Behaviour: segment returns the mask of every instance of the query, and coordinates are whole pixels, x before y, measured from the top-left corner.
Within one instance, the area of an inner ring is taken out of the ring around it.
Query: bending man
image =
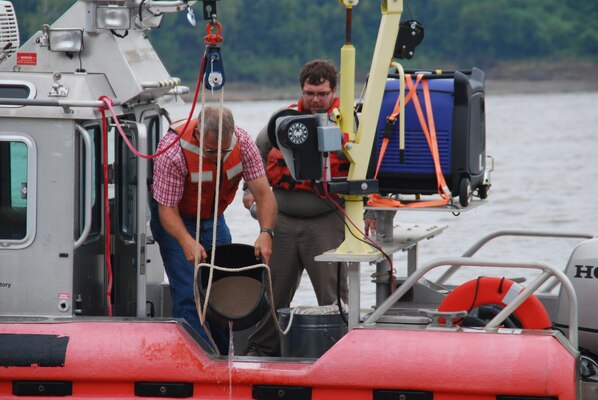
[[[169,278],[174,317],[183,318],[207,340],[206,333],[200,323],[194,298],[193,282],[198,204],[200,208],[199,261],[205,261],[215,239],[217,245],[229,244],[233,240],[223,214],[234,198],[241,178],[245,180],[255,196],[261,230],[254,244],[256,258],[260,255],[268,262],[272,251],[272,231],[276,218],[276,202],[268,184],[262,162],[254,142],[248,133],[235,125],[231,110],[206,107],[204,111],[204,130],[203,147],[200,149],[200,132],[202,112],[189,125],[177,144],[155,159],[153,182],[153,197],[151,227],[154,238],[158,243],[166,272]],[[228,347],[228,333],[213,326],[209,329],[221,354],[226,354]],[[158,151],[174,142],[184,127],[184,121],[180,126],[170,129],[158,145]],[[217,210],[217,232],[214,238],[213,223],[216,195],[216,163],[220,157],[221,169]],[[222,150],[218,154],[218,136],[220,115],[222,111]],[[202,197],[198,200],[198,183],[201,177]],[[203,158],[201,172],[199,160]]]

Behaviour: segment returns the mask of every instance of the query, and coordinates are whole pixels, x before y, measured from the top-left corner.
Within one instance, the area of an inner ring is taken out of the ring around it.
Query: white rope
[[[194,266],[198,265],[200,260],[199,254],[200,244],[201,214],[202,182],[203,160],[203,155],[205,123],[205,106],[206,102],[205,85],[205,74],[202,81],[201,95],[201,122],[199,125],[199,152],[198,150],[199,164],[198,191],[197,200],[196,227],[194,261]],[[199,268],[195,267],[193,283],[194,287],[194,297],[196,306],[196,310],[200,319],[200,323],[214,350],[219,354],[219,350],[206,323],[207,301],[204,307],[199,300],[199,294],[197,285],[198,269]],[[213,272],[211,269],[208,280],[208,287],[211,287]],[[216,233],[214,230],[213,242],[215,242]]]
[[[213,223],[213,236],[210,262],[213,266],[214,262],[216,245],[218,212],[219,210],[220,181],[222,165],[222,159],[221,155],[222,147],[222,134],[223,106],[223,94],[224,90],[222,87],[220,98],[220,108],[218,125],[217,152],[217,162],[214,200]]]
[[[218,150],[216,176],[214,200],[212,246],[209,266],[210,268],[205,301],[203,305],[199,302],[196,301],[200,315],[200,320],[205,321],[208,307],[209,293],[210,295],[213,278],[213,270],[217,268],[214,263],[215,259],[217,231],[218,209],[220,184],[221,166],[222,134],[223,101],[223,89],[221,89],[218,134]],[[197,287],[197,280],[194,278],[194,287]],[[198,264],[196,259],[196,271]],[[200,203],[200,198],[198,198],[198,203]]]
[[[202,83],[201,94],[201,122],[199,126],[199,149],[198,153],[199,161],[198,188],[197,202],[196,207],[197,211],[196,216],[196,235],[195,240],[196,242],[194,258],[194,265],[197,265],[199,261],[200,235],[201,197],[202,199],[202,182],[203,158],[202,154],[204,142],[204,132],[205,110],[205,90],[203,85],[205,81],[205,74]]]
[[[289,316],[289,320],[286,327],[283,332],[280,327],[279,322],[280,321],[276,320],[276,324],[278,325],[278,329],[281,334],[283,335],[287,335],[291,328],[295,313],[297,312],[300,307],[296,307],[291,309]]]
[[[271,275],[269,266],[267,264],[263,263],[247,266],[235,268],[230,268],[217,266],[212,263],[201,263],[196,265],[194,277],[194,286],[195,300],[196,304],[200,304],[200,297],[198,289],[198,282],[199,268],[206,267],[210,268],[210,275],[215,270],[230,272],[240,272],[260,268],[265,268],[267,272],[267,290],[268,300],[270,304],[270,309],[272,317],[274,320],[277,331],[285,335],[287,334],[292,322],[292,314],[285,331],[282,330],[279,320],[277,317],[273,297],[273,292]],[[204,308],[202,312],[207,310],[211,289],[211,282],[208,281],[204,303]]]
[[[230,272],[240,272],[258,268],[265,268],[267,272],[267,278],[268,284],[267,288],[271,314],[278,332],[285,335],[290,331],[295,313],[314,307],[296,307],[291,310],[287,326],[283,331],[275,309],[271,275],[269,266],[263,263],[254,265],[236,268],[219,267],[214,264],[216,248],[218,209],[222,161],[221,157],[222,145],[222,133],[224,88],[221,88],[219,121],[218,126],[218,152],[215,185],[211,257],[209,263],[201,263],[199,258],[201,218],[202,174],[199,174],[198,187],[195,246],[194,263],[194,299],[201,324],[215,351],[219,354],[219,351],[206,324],[206,318],[211,292],[214,270]],[[199,127],[199,171],[203,171],[203,152],[205,125],[205,106],[206,100],[205,75],[202,86],[201,107],[201,123]],[[199,270],[203,267],[210,268],[204,301],[202,305],[199,289]]]
[[[203,267],[210,268],[210,275],[216,270],[227,272],[241,272],[259,268],[264,268],[267,272],[267,294],[270,307],[270,312],[275,324],[277,331],[283,335],[287,335],[291,328],[295,314],[306,315],[321,314],[314,311],[319,311],[324,307],[332,307],[330,306],[298,306],[291,309],[289,316],[289,320],[285,329],[283,330],[280,324],[280,320],[277,315],[274,302],[272,281],[270,268],[267,264],[262,263],[241,267],[233,268],[217,266],[212,263],[200,263],[196,265],[194,276],[194,286],[195,300],[196,304],[201,304],[201,300],[199,292],[199,270]],[[211,283],[209,280],[206,289],[206,294],[204,300],[204,307],[202,312],[207,311],[211,290]],[[341,302],[343,313],[346,309],[346,305]],[[338,306],[334,305],[335,310],[338,312]],[[205,321],[205,313],[203,317]]]
[[[200,298],[198,290],[198,281],[199,269],[203,267],[210,268],[210,271],[217,270],[227,272],[241,272],[259,268],[264,268],[267,272],[267,291],[268,301],[270,305],[270,311],[276,327],[277,331],[283,335],[287,335],[291,328],[295,313],[296,314],[311,315],[319,313],[314,312],[322,309],[322,307],[331,307],[329,306],[300,306],[292,308],[290,313],[289,320],[285,329],[283,330],[280,324],[280,320],[277,315],[273,297],[273,289],[270,269],[268,265],[264,263],[261,263],[242,267],[232,268],[217,266],[212,263],[201,263],[196,266],[195,272],[194,285],[196,293],[195,298],[196,304],[200,304]],[[207,308],[211,291],[211,285],[206,286],[206,293],[204,301],[204,305],[207,310]],[[342,304],[343,312],[347,307],[343,304]],[[334,306],[337,311],[339,306]]]
[[[214,205],[212,239],[212,247],[211,251],[210,264],[200,264],[199,250],[200,246],[201,218],[202,178],[203,174],[199,173],[198,184],[196,226],[194,264],[194,277],[193,281],[194,289],[194,296],[196,307],[200,322],[214,349],[219,355],[219,351],[212,337],[206,322],[206,317],[208,306],[209,297],[211,290],[213,279],[213,271],[216,267],[214,261],[216,245],[219,195],[220,185],[220,180],[222,161],[220,156],[222,149],[222,131],[224,91],[222,87],[220,94],[220,108],[218,128],[218,151],[214,200]],[[206,99],[205,80],[206,78],[204,74],[201,92],[201,123],[199,127],[199,172],[203,171],[203,156],[205,125],[205,109]],[[205,302],[201,304],[198,288],[198,273],[200,265],[206,265],[210,267]]]

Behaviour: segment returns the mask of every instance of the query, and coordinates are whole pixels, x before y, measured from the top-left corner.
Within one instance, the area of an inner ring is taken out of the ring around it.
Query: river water
[[[486,95],[487,154],[493,156],[495,168],[491,178],[492,185],[487,201],[479,206],[455,216],[448,212],[398,211],[393,224],[414,223],[448,225],[447,229],[437,237],[420,243],[418,247],[418,265],[436,258],[459,256],[484,235],[499,229],[516,229],[598,233],[598,160],[598,92],[574,93]],[[500,238],[493,241],[476,254],[480,257],[501,260],[525,260],[546,262],[564,269],[572,249],[579,240],[567,239]],[[255,136],[273,112],[287,105],[289,101],[243,101],[225,103],[233,112],[237,124]],[[252,244],[256,237],[259,227],[242,205],[240,191],[234,202],[227,210],[225,215],[232,232],[234,242]],[[375,304],[375,288],[370,277],[376,266],[361,263],[362,308]],[[292,305],[317,305],[309,280],[305,275]],[[406,253],[396,253],[393,258],[398,275],[404,275],[406,270]],[[458,273],[451,279],[451,283],[463,282],[477,275],[469,269]],[[532,277],[535,273],[527,270],[507,271],[498,270],[497,275]],[[174,111],[174,116],[189,113],[189,105]],[[443,271],[435,270],[428,277],[432,279]],[[483,274],[490,275],[491,271],[485,270]]]

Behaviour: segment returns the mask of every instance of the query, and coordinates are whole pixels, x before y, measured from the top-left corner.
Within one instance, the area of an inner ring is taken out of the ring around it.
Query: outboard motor
[[[589,355],[598,361],[598,315],[595,310],[598,303],[598,237],[580,243],[573,251],[566,268],[565,273],[572,283],[577,294],[579,311],[579,345],[582,352]],[[569,305],[567,296],[562,289],[558,297],[555,326],[567,332],[569,317]]]
[[[580,358],[579,371],[584,398],[593,398],[591,394],[598,392],[598,315],[595,310],[598,300],[598,236],[581,243],[574,249],[564,272],[573,285],[575,290],[578,302],[578,325]],[[561,287],[557,301],[557,311],[554,325],[566,335],[569,329],[569,305],[568,296]]]

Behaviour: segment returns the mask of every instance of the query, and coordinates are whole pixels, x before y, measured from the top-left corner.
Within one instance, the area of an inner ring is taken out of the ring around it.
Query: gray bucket
[[[293,317],[291,328],[286,335],[280,335],[281,347],[281,355],[284,357],[296,357],[317,358],[321,356],[343,336],[348,332],[347,326],[339,314],[301,314],[295,313]],[[286,330],[290,316],[291,308],[283,308],[278,310],[279,319],[282,330]],[[345,313],[345,320],[348,315]]]

